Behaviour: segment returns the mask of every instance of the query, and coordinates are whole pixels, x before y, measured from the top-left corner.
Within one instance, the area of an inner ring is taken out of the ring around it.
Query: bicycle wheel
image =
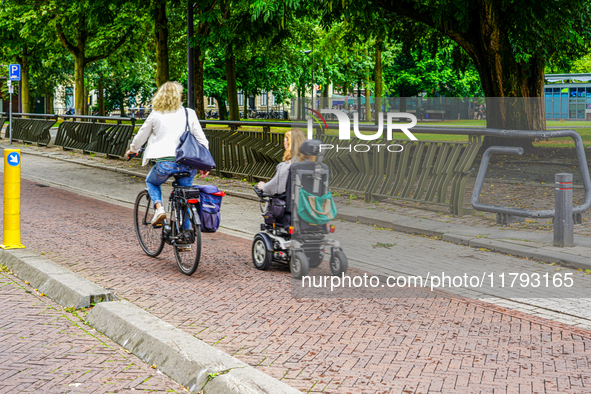
[[[138,194],[134,207],[134,221],[136,234],[140,245],[146,254],[152,257],[158,256],[161,252],[164,245],[164,241],[162,235],[162,226],[155,227],[150,224],[154,213],[154,209],[148,192],[145,190]]]
[[[191,213],[192,230],[188,237],[183,237],[183,241],[187,243],[174,245],[174,252],[177,264],[182,273],[186,275],[192,275],[196,270],[200,261],[201,247],[201,232],[200,225],[197,225]],[[177,225],[181,227],[182,220],[180,220]],[[183,230],[186,236],[187,230]],[[173,227],[176,227],[176,223]]]

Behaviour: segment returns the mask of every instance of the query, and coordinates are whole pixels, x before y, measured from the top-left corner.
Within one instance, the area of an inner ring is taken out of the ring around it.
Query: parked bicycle
[[[218,119],[219,117],[219,115],[217,111],[209,110],[206,113],[206,119]]]

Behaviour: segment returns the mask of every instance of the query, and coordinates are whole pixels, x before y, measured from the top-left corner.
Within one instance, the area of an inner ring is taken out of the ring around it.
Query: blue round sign
[[[20,156],[18,152],[12,152],[8,155],[7,160],[8,164],[11,166],[18,166],[20,163]]]

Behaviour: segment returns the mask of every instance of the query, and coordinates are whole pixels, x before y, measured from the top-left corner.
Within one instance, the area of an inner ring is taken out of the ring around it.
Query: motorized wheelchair
[[[300,153],[316,157],[316,161],[309,160],[293,163],[290,168],[289,178],[285,194],[272,196],[264,193],[255,186],[255,191],[260,198],[261,210],[264,220],[259,233],[255,236],[252,246],[252,256],[254,265],[257,269],[266,270],[275,261],[289,264],[292,276],[297,279],[308,274],[309,268],[318,267],[322,262],[326,252],[330,257],[330,268],[333,275],[341,275],[347,271],[347,258],[338,241],[326,238],[326,235],[335,232],[335,226],[328,223],[319,224],[311,223],[301,217],[300,213],[309,218],[302,209],[306,207],[310,210],[310,204],[305,201],[301,200],[301,195],[312,196],[307,199],[325,196],[329,190],[329,170],[327,165],[322,162],[324,154],[320,149],[321,140],[307,140],[300,146]],[[329,202],[324,202],[324,206],[335,205],[331,197]],[[306,193],[301,193],[302,188]]]

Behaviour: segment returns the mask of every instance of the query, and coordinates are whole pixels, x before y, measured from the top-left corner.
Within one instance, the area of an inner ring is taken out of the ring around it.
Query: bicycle
[[[160,224],[152,225],[151,221],[155,211],[152,201],[146,189],[139,193],[134,204],[134,226],[138,240],[143,251],[150,257],[157,257],[162,251],[165,243],[173,246],[176,262],[182,273],[186,275],[192,275],[196,270],[200,261],[202,244],[201,235],[201,224],[199,214],[199,189],[192,186],[182,186],[178,185],[178,179],[189,176],[190,172],[180,172],[172,175],[175,179],[172,185],[173,189],[169,198],[168,208],[170,220],[166,219]],[[183,223],[187,222],[191,228],[183,230]]]

